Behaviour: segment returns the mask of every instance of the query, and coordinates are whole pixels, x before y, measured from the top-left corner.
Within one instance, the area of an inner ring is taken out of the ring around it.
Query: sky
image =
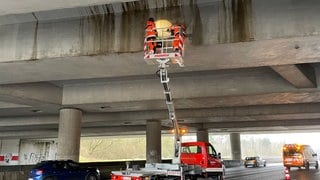
[[[317,153],[320,153],[320,133],[283,133],[279,134],[254,134],[242,135],[242,137],[248,137],[253,136],[257,138],[269,138],[271,142],[284,142],[287,144],[293,143],[310,145],[314,151],[317,151]]]
[[[249,139],[253,137],[254,138],[260,138],[258,139],[266,138],[270,139],[271,143],[274,142],[284,142],[285,144],[289,144],[294,143],[301,144],[310,145],[315,152],[319,154],[319,158],[320,156],[320,133],[281,133],[277,134],[241,134],[241,138],[247,138]],[[196,139],[195,135],[191,135],[189,136],[183,136],[182,140],[185,141],[195,141]]]

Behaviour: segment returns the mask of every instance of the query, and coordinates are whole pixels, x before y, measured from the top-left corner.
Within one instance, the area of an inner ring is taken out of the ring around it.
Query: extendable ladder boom
[[[167,69],[169,66],[169,64],[176,64],[180,66],[180,67],[184,67],[183,59],[182,58],[184,54],[184,33],[180,27],[180,32],[178,36],[179,40],[179,50],[178,52],[174,50],[173,45],[177,39],[173,36],[165,37],[157,37],[156,40],[148,40],[145,37],[144,46],[144,58],[148,64],[155,64],[155,63],[159,64],[159,71],[160,81],[162,84],[164,89],[164,93],[166,100],[166,104],[168,109],[169,117],[172,123],[174,130],[174,156],[172,162],[176,164],[181,164],[180,157],[181,141],[179,125],[175,114],[175,110],[171,93],[169,86],[169,79]],[[156,48],[154,52],[150,54],[149,51],[148,43],[156,43]],[[160,34],[165,34],[168,28],[157,28],[157,32]]]
[[[173,163],[181,164],[180,163],[180,153],[181,141],[179,131],[180,131],[178,122],[175,114],[175,110],[173,101],[169,85],[169,80],[170,80],[168,76],[167,69],[165,69],[169,66],[165,63],[167,61],[163,61],[159,60],[158,62],[160,63],[159,68],[160,81],[162,84],[164,89],[164,93],[166,100],[166,104],[168,109],[169,117],[172,122],[172,123],[174,130],[174,154]]]

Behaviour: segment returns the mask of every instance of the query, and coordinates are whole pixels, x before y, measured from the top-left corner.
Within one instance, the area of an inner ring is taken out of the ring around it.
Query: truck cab
[[[213,146],[210,143],[206,142],[199,141],[195,142],[189,142],[181,143],[181,164],[196,165],[201,166],[202,172],[202,176],[207,178],[208,177],[218,177],[218,179],[223,179],[225,170],[221,157],[220,153],[217,153]]]

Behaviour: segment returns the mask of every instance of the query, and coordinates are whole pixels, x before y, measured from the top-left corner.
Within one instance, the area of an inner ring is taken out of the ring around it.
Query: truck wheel
[[[89,174],[86,179],[87,180],[98,180],[97,176],[93,174]]]
[[[224,180],[224,176],[221,174],[219,175],[214,176],[207,178],[210,180]]]
[[[310,166],[309,163],[306,163],[305,167],[307,171],[308,169],[309,171]]]
[[[224,177],[221,175],[219,175],[215,178],[218,180],[224,180]]]
[[[197,176],[189,175],[188,175],[184,178],[187,180],[197,180]]]
[[[56,180],[56,178],[54,177],[49,176],[51,177],[45,177],[44,180]]]

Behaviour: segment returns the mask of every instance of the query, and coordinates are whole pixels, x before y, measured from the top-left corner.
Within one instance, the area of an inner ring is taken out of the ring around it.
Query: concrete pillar
[[[70,159],[78,162],[79,160],[80,142],[82,113],[80,109],[66,108],[60,110],[59,130],[58,137],[57,159]]]
[[[241,146],[240,133],[231,133],[230,136],[231,149],[232,157],[233,160],[241,160]]]
[[[197,141],[201,141],[208,142],[209,140],[208,135],[208,131],[205,129],[200,129],[199,131],[198,129],[196,133]]]
[[[149,120],[147,121],[146,138],[146,163],[160,163],[161,161],[161,125],[160,121],[156,120]]]

